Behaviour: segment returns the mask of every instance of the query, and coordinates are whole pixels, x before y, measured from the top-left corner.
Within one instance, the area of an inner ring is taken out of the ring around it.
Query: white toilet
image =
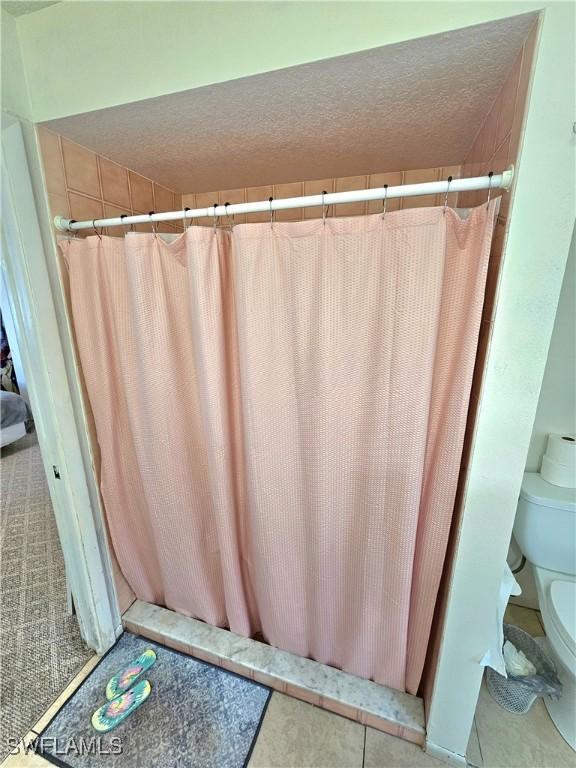
[[[576,751],[576,489],[562,487],[550,484],[537,473],[525,473],[519,500],[514,529],[514,536],[525,557],[533,566],[541,613],[548,642],[548,650],[556,666],[563,688],[562,697],[557,701],[545,697],[545,703],[551,717],[559,731],[572,748]]]

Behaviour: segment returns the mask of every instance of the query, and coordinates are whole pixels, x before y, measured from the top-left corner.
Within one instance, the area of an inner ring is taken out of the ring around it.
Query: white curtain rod
[[[245,203],[216,205],[205,208],[145,214],[81,221],[56,216],[54,220],[55,227],[61,231],[74,231],[93,228],[107,227],[207,217],[225,217],[237,214],[254,213],[318,206],[329,206],[344,203],[401,198],[405,197],[489,189],[509,189],[512,183],[514,169],[511,165],[507,170],[497,174],[491,173],[485,176],[394,186],[306,196]]]

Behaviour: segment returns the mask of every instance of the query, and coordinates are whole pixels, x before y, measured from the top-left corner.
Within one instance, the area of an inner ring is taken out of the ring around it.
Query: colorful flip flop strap
[[[138,658],[133,661],[125,668],[113,677],[108,683],[106,689],[106,698],[110,701],[126,691],[134,684],[137,679],[155,663],[157,657],[155,652],[151,649],[147,649]]]
[[[148,680],[142,680],[131,689],[103,705],[94,712],[91,719],[92,725],[96,731],[103,733],[110,731],[119,725],[147,699],[152,689],[151,685]]]

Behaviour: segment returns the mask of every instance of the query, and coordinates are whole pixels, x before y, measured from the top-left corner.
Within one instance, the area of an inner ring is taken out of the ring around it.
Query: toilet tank
[[[525,557],[533,564],[543,568],[576,576],[576,489],[560,487],[550,484],[537,473],[525,473],[521,490],[514,527],[514,536]]]

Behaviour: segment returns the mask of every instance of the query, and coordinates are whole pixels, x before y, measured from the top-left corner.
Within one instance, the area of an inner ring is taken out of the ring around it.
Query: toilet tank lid
[[[554,485],[543,479],[539,473],[535,473],[525,472],[520,495],[525,500],[539,505],[576,512],[576,488],[567,488]]]

